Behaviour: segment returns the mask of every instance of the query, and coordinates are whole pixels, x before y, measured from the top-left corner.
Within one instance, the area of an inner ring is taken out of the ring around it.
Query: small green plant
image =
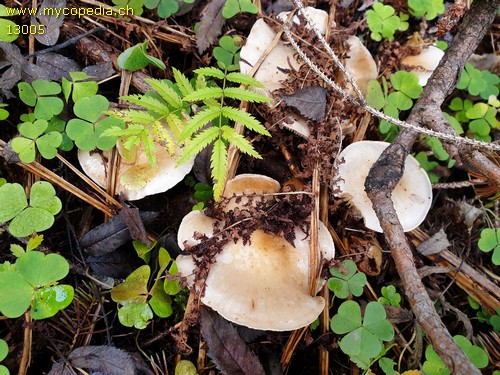
[[[74,103],[85,97],[91,97],[97,94],[98,88],[98,83],[91,79],[95,77],[88,76],[85,72],[69,72],[70,77],[71,81],[63,77],[61,83],[62,89],[66,102],[69,102],[70,95]]]
[[[150,282],[151,269],[149,265],[143,265],[131,273],[122,284],[114,287],[111,291],[111,298],[119,304],[118,314],[119,320],[124,326],[140,329],[146,328],[150,320],[153,319],[153,312],[158,316],[162,318],[167,318],[173,313],[172,302],[172,297],[180,292],[179,281],[170,279],[164,276],[165,271],[170,276],[178,273],[177,266],[175,262],[164,248],[159,248],[158,262],[159,268],[153,281],[151,286],[149,286]],[[149,250],[146,246],[135,243],[136,250],[142,259],[149,260]]]
[[[413,105],[413,100],[418,98],[423,90],[418,81],[418,77],[414,72],[399,71],[390,75],[390,80],[393,92],[389,93],[389,88],[386,79],[382,76],[382,86],[378,81],[373,80],[368,83],[367,90],[367,102],[373,107],[379,110],[383,110],[384,113],[395,118],[399,118],[399,112],[409,110]],[[397,132],[397,127],[382,119],[379,125],[379,130],[381,134],[385,135],[386,140],[391,140]]]
[[[398,307],[400,307],[401,297],[401,295],[397,292],[395,287],[392,285],[388,285],[390,286],[383,286],[381,289],[381,293],[382,297],[381,297],[377,300],[383,305]]]
[[[490,315],[486,309],[485,309],[476,301],[470,296],[467,296],[468,301],[470,306],[476,313],[476,317],[479,322],[484,323],[491,325],[496,332],[500,332],[500,306],[497,310],[495,314]]]
[[[368,302],[362,318],[360,305],[354,301],[345,301],[340,306],[336,315],[332,317],[330,324],[332,331],[337,334],[346,334],[341,340],[339,344],[342,351],[349,356],[352,361],[359,367],[366,370],[371,366],[373,359],[379,357],[384,350],[383,341],[391,341],[394,337],[394,329],[391,323],[387,320],[385,310],[382,304],[378,302]]]
[[[0,121],[3,120],[7,119],[9,115],[9,112],[5,109],[3,108],[7,107],[7,104],[1,103],[0,104]]]
[[[368,25],[371,32],[370,36],[374,40],[379,42],[384,38],[389,40],[393,40],[396,31],[404,31],[408,29],[409,25],[407,21],[408,19],[408,15],[400,13],[399,17],[396,15],[393,7],[389,5],[384,5],[378,1],[373,4],[373,9],[368,10],[366,14]]]
[[[500,229],[485,228],[481,232],[480,238],[478,242],[478,247],[481,251],[485,252],[489,252],[493,251],[492,257],[492,261],[494,265],[500,265]]]
[[[25,122],[20,124],[18,128],[19,131],[22,136],[16,137],[12,140],[12,150],[18,153],[20,160],[26,163],[30,163],[34,161],[36,156],[36,149],[38,149],[40,155],[46,159],[52,159],[57,155],[58,149],[62,142],[63,138],[60,132],[56,131],[47,132],[48,124],[47,120],[40,120],[40,119],[33,122]]]
[[[226,0],[223,8],[222,13],[223,17],[227,19],[234,17],[237,13],[245,13],[258,14],[258,7],[250,0]]]
[[[363,293],[363,289],[367,281],[366,275],[362,272],[358,272],[356,264],[351,260],[344,260],[338,267],[330,268],[330,273],[332,276],[327,283],[329,289],[334,293],[336,297],[343,299],[347,298],[351,294],[358,297]]]
[[[90,97],[84,97],[78,100],[74,105],[73,109],[74,113],[78,118],[71,119],[66,126],[66,132],[69,138],[74,141],[78,148],[85,151],[90,151],[94,149],[108,150],[115,146],[118,137],[114,136],[103,136],[104,131],[111,128],[124,128],[124,122],[116,117],[104,116],[109,107],[109,101],[103,96],[99,95],[95,95]]]
[[[197,375],[198,373],[195,366],[194,365],[191,361],[185,360],[181,360],[176,366],[174,375]]]
[[[136,16],[140,16],[143,12],[143,8],[145,0],[112,0],[113,4],[114,4],[118,7],[123,8],[127,7],[127,6],[133,10],[133,15]]]
[[[135,71],[142,69],[151,64],[161,69],[166,69],[165,64],[160,60],[152,56],[147,54],[147,48],[149,42],[145,41],[127,49],[118,56],[117,62],[119,67],[126,70]],[[172,1],[177,4],[175,0]]]
[[[205,207],[205,203],[209,201],[209,200],[213,198],[213,191],[212,186],[201,182],[196,182],[192,176],[188,176],[185,180],[185,184],[189,187],[193,189],[194,191],[193,197],[198,201],[192,208],[192,210],[203,210]]]
[[[9,352],[9,350],[8,345],[6,341],[2,339],[0,339],[0,362],[4,360],[7,356]],[[4,365],[0,365],[0,375],[9,375],[10,373],[8,369]]]
[[[221,81],[221,86],[213,86],[197,90],[185,96],[184,100],[191,102],[204,102],[205,108],[190,119],[179,137],[179,142],[193,137],[184,148],[178,164],[190,159],[212,143],[211,165],[214,182],[214,196],[217,201],[222,192],[227,170],[227,148],[229,143],[233,144],[240,151],[256,158],[262,158],[249,142],[232,127],[228,125],[228,120],[240,123],[245,127],[260,134],[270,136],[270,134],[262,124],[250,114],[238,108],[226,105],[225,100],[230,99],[251,102],[266,102],[270,99],[251,90],[235,87],[229,87],[230,83],[244,84],[256,87],[263,87],[260,83],[254,79],[241,73],[223,71],[214,67],[197,69],[195,73],[203,76],[217,79]],[[202,129],[211,123],[212,126]]]
[[[462,350],[475,366],[479,369],[485,368],[489,362],[487,353],[484,350],[477,346],[472,344],[465,336],[457,335],[453,337],[455,342]],[[423,365],[423,369],[426,375],[449,375],[450,371],[446,367],[444,363],[434,350],[431,344],[426,348],[425,355],[426,360]]]
[[[10,233],[16,237],[26,237],[36,232],[40,232],[48,229],[54,224],[54,216],[61,210],[62,206],[60,199],[55,194],[55,190],[51,184],[40,180],[32,185],[30,194],[29,205],[27,199],[24,189],[20,184],[14,183],[6,183],[0,187],[0,206],[3,208],[0,211],[0,223],[11,221],[8,228]]]
[[[14,32],[17,28],[18,25],[12,21],[2,18],[0,18],[0,42],[4,42],[9,43],[14,41],[19,37],[19,33]],[[8,12],[7,13],[7,8],[4,4],[0,4],[0,17],[7,17],[14,15]]]
[[[408,5],[410,8],[410,14],[416,17],[423,17],[425,16],[427,20],[432,20],[439,15],[444,13],[445,9],[443,2],[443,0],[408,0]]]
[[[19,92],[19,97],[27,106],[35,107],[34,112],[36,118],[49,121],[54,116],[59,114],[63,111],[64,103],[57,95],[61,93],[61,87],[58,83],[45,80],[36,80],[31,83],[31,85],[25,82],[21,82],[18,84]]]
[[[499,76],[490,72],[487,70],[482,70],[476,69],[472,64],[468,63],[465,66],[456,88],[462,90],[467,89],[468,93],[473,96],[480,96],[483,100],[488,100],[491,95],[498,96],[500,92],[499,88],[500,80]]]
[[[55,315],[59,311],[67,307],[73,299],[74,291],[70,285],[61,285],[56,283],[68,275],[69,265],[65,258],[58,254],[45,254],[34,249],[39,246],[44,237],[36,236],[29,240],[26,249],[18,245],[11,245],[11,250],[16,259],[15,265],[7,261],[0,265],[0,312],[8,318],[17,318],[24,314],[30,307],[30,314],[33,319],[38,320],[48,318]]]

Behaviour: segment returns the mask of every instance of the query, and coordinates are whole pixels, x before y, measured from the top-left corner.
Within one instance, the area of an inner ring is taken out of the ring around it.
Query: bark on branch
[[[391,194],[404,172],[404,162],[419,134],[404,130],[384,152],[372,168],[364,186],[379,220],[405,289],[406,295],[419,322],[429,338],[434,348],[453,374],[480,374],[479,370],[475,368],[465,355],[457,346],[434,308],[433,302],[428,295],[416,270],[410,245],[404,233],[391,200]],[[471,9],[465,16],[453,41],[418,101],[413,108],[407,122],[417,125],[424,126],[443,132],[451,132],[450,127],[443,118],[440,108],[447,96],[453,91],[465,63],[489,29],[496,15],[499,4],[499,0],[475,0]],[[446,145],[450,155],[459,155],[493,182],[500,185],[500,170],[479,152],[466,147],[454,145]]]

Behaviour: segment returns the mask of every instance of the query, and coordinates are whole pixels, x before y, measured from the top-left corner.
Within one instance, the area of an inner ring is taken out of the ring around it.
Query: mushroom
[[[419,53],[415,55],[411,55],[404,57],[401,61],[402,65],[409,67],[410,71],[416,73],[419,78],[419,83],[421,86],[425,86],[428,80],[444,55],[444,52],[440,49],[431,45],[432,46],[422,47]],[[418,33],[414,33],[412,37],[408,40],[407,45],[412,46],[422,46],[424,42],[422,38]]]
[[[142,146],[132,152],[133,156],[123,153],[119,156],[118,167],[118,180],[116,188],[116,193],[123,193],[127,200],[137,200],[149,195],[160,193],[166,191],[174,186],[184,178],[190,171],[195,160],[188,161],[178,166],[176,166],[181,150],[176,144],[174,154],[170,155],[166,148],[160,144],[156,144],[156,149],[154,153],[156,160],[156,167],[153,169]],[[106,165],[111,153],[109,150],[102,153],[90,152],[78,150],[78,158],[83,171],[95,182],[102,187],[106,187]],[[119,143],[116,148],[120,148]]]
[[[360,141],[347,146],[339,155],[339,159],[344,161],[339,165],[336,185],[340,191],[339,196],[347,198],[350,204],[358,210],[363,218],[366,227],[378,232],[382,232],[381,226],[370,201],[364,189],[364,183],[372,166],[390,143],[377,141]],[[420,166],[418,162],[413,156],[409,155],[405,162],[405,171],[400,181],[392,193],[392,200],[399,219],[405,231],[413,230],[424,220],[430,208],[432,200],[432,186],[427,174]]]
[[[378,73],[377,66],[372,56],[368,50],[363,44],[357,36],[351,36],[347,39],[347,43],[349,46],[349,50],[345,64],[345,68],[353,77],[359,87],[361,92],[366,96],[368,81],[377,79]],[[348,90],[352,93],[354,93],[352,86],[349,82],[348,85]]]
[[[308,325],[318,317],[325,305],[324,298],[310,296],[308,287],[309,237],[296,227],[294,247],[285,238],[267,233],[261,229],[257,229],[251,234],[249,242],[244,245],[241,237],[235,242],[228,242],[215,257],[215,262],[211,265],[205,284],[205,291],[201,299],[203,303],[212,308],[229,321],[255,329],[282,331],[292,330]],[[193,211],[183,219],[178,234],[178,241],[181,249],[188,245],[194,245],[200,241],[193,237],[194,232],[202,233],[209,237],[213,236],[213,228],[208,221],[215,222],[200,211]],[[232,181],[228,181],[228,191],[249,194],[279,189],[279,184],[268,177],[257,175],[239,175]],[[320,255],[329,261],[334,255],[334,246],[333,241],[326,227],[320,223],[319,238]],[[177,266],[182,275],[187,277],[190,283],[195,270],[195,264],[191,256],[181,255],[177,258]],[[254,185],[259,179],[269,186],[260,192]],[[238,205],[243,208],[241,200]]]

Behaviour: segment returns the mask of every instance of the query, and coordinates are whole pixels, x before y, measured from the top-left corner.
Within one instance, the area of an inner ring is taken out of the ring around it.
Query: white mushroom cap
[[[296,59],[294,48],[279,41],[269,53],[260,66],[254,77],[264,85],[264,89],[253,88],[258,92],[272,98],[271,92],[284,87],[282,83],[289,75],[285,72],[291,68],[298,70],[302,64]],[[264,19],[259,19],[254,24],[247,39],[246,43],[242,48],[240,52],[240,69],[242,73],[248,74],[272,42],[276,35],[275,31],[265,23]],[[306,120],[299,116],[293,116],[291,125],[285,122],[282,125],[293,131],[303,138],[309,138],[310,132]],[[307,7],[306,12],[313,20],[323,35],[326,31],[328,19],[328,15],[325,11],[316,9],[311,7]],[[277,16],[283,20],[287,19],[289,12],[282,12]],[[292,20],[297,24],[299,23],[299,18],[295,15]],[[277,103],[269,102],[269,106],[273,107]]]
[[[309,237],[296,227],[294,246],[282,237],[266,233],[259,229],[253,232],[250,238],[250,242],[243,246],[243,240],[227,243],[219,254],[215,255],[215,262],[211,266],[206,282],[205,293],[201,301],[217,311],[225,318],[235,323],[257,329],[284,331],[296,329],[307,325],[314,321],[325,307],[324,298],[310,296],[308,285]],[[181,224],[178,234],[178,242],[183,248],[185,242],[192,244],[192,236],[194,231],[202,232],[207,229],[206,235],[211,237],[213,229],[208,220],[201,218],[202,212],[188,214]],[[334,244],[327,228],[320,222],[319,239],[319,246],[322,258],[330,260],[334,257]],[[196,267],[191,256],[181,255],[176,259],[179,272],[191,282]],[[244,182],[250,175],[244,175],[238,178],[232,187],[248,188]],[[199,223],[200,227],[191,227]],[[188,224],[190,229],[185,228]]]
[[[349,46],[349,51],[345,63],[346,70],[351,74],[358,85],[362,93],[366,95],[367,91],[367,85],[369,81],[377,79],[378,75],[378,71],[377,66],[372,56],[368,50],[363,44],[357,36],[351,36],[347,39],[347,43]],[[354,93],[352,86],[349,82],[348,84],[348,88],[351,93]]]
[[[339,154],[339,158],[345,161],[339,165],[337,186],[341,192],[340,196],[348,198],[351,204],[361,213],[366,227],[378,232],[382,232],[379,221],[373,209],[372,204],[367,195],[364,188],[365,181],[371,167],[390,143],[375,141],[361,141],[353,143],[347,147]],[[430,208],[432,200],[432,186],[427,174],[420,166],[418,162],[413,156],[409,155],[406,160],[404,174],[394,190],[391,197],[399,219],[405,231],[413,230],[424,220]]]
[[[233,196],[234,194],[239,195],[245,194],[247,195],[254,194],[275,193],[280,190],[280,184],[275,180],[265,175],[253,174],[241,174],[227,181],[223,194],[223,196],[228,198]],[[238,207],[244,206],[248,202],[248,198],[242,197],[237,199],[233,198],[225,205],[224,210],[228,211]],[[273,199],[269,195],[268,197],[264,197],[264,199]]]
[[[153,170],[143,148],[139,147],[136,157],[135,162],[130,162],[119,156],[119,162],[118,179],[116,191],[118,193],[122,192],[127,200],[137,200],[149,195],[160,193],[166,191],[174,186],[184,178],[190,171],[194,163],[194,159],[177,166],[177,161],[180,156],[180,148],[176,146],[174,155],[170,155],[165,147],[160,145],[156,145],[156,166]],[[106,160],[110,155],[109,150],[101,154],[78,150],[78,158],[83,171],[95,182],[102,187],[106,186]]]
[[[401,60],[403,65],[407,66],[410,70],[418,75],[419,79],[419,83],[421,86],[425,86],[428,80],[444,55],[444,52],[440,49],[434,46],[430,46],[421,49],[420,54],[407,56]]]

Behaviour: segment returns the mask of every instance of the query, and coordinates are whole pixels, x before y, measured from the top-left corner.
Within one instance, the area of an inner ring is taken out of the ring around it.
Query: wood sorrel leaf
[[[31,317],[36,320],[39,320],[51,317],[61,310],[67,307],[71,302],[73,300],[74,292],[73,288],[69,285],[57,285],[40,289],[35,292],[32,307],[30,311]]]

